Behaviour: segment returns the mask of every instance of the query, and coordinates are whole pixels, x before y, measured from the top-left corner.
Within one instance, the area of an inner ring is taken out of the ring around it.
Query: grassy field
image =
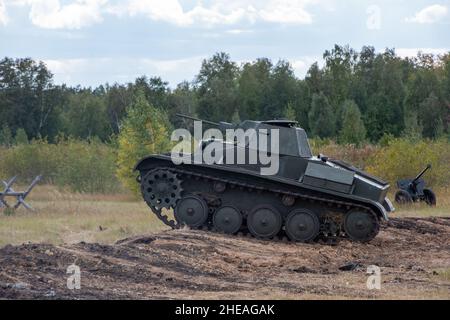
[[[9,244],[20,244],[29,242],[38,243],[48,243],[53,244],[87,242],[96,242],[109,244],[121,239],[132,236],[153,233],[166,229],[164,225],[155,218],[144,202],[128,194],[106,195],[78,194],[60,191],[54,186],[38,186],[27,199],[37,211],[31,212],[21,209],[17,210],[13,215],[8,216],[0,211],[0,247]],[[398,207],[396,212],[391,216],[398,217],[409,217],[450,216],[450,198],[448,190],[442,190],[437,193],[438,205],[434,209],[422,204],[415,204],[410,206]]]
[[[28,242],[49,243],[53,244],[87,242],[113,243],[117,240],[133,235],[156,232],[164,229],[164,225],[152,214],[144,202],[125,194],[108,195],[77,194],[59,191],[56,187],[48,186],[38,186],[27,199],[36,211],[32,212],[22,209],[17,210],[13,215],[0,214],[0,247],[9,244],[20,244]]]

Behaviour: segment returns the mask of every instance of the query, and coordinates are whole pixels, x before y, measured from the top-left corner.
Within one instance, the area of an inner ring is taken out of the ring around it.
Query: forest
[[[166,114],[172,126],[177,127],[183,124],[175,117],[175,113],[183,113],[214,121],[237,122],[241,119],[263,120],[286,118],[298,121],[301,127],[305,128],[311,137],[331,138],[341,143],[360,143],[366,141],[377,143],[384,135],[401,136],[414,136],[435,139],[449,134],[450,108],[450,53],[440,56],[419,53],[416,58],[399,58],[391,48],[377,54],[374,47],[366,46],[357,51],[347,46],[337,46],[323,53],[324,65],[321,69],[317,63],[311,65],[304,80],[297,78],[289,62],[281,60],[276,63],[264,58],[240,65],[232,61],[227,53],[218,53],[203,62],[200,70],[191,82],[185,81],[172,88],[159,76],[141,76],[132,83],[101,85],[95,88],[74,87],[53,84],[53,75],[43,62],[27,58],[16,59],[5,57],[0,62],[0,144],[11,145],[17,135],[23,139],[45,138],[52,143],[60,136],[82,139],[98,138],[102,141],[110,141],[119,134],[127,109],[132,106],[138,91],[142,91],[148,103]]]
[[[438,56],[422,53],[413,58],[400,58],[392,48],[378,53],[374,47],[366,46],[357,51],[347,46],[336,45],[323,53],[323,68],[317,62],[311,65],[304,79],[296,78],[292,65],[287,61],[281,60],[276,63],[264,58],[239,65],[226,53],[218,53],[204,60],[198,73],[192,81],[185,81],[173,88],[159,76],[141,76],[131,83],[106,83],[95,88],[73,87],[53,83],[53,75],[43,62],[28,58],[14,59],[6,57],[0,61],[0,176],[4,178],[17,175],[28,181],[38,174],[44,175],[43,183],[69,186],[73,191],[110,193],[126,189],[138,192],[133,167],[137,160],[149,154],[170,150],[170,134],[173,128],[187,127],[188,123],[176,117],[177,112],[213,121],[225,121],[236,123],[246,119],[256,120],[285,119],[296,120],[308,133],[314,153],[321,152],[350,162],[394,183],[397,178],[413,175],[428,162],[435,166],[429,178],[434,185],[446,187],[450,179],[448,167],[450,128],[450,53]]]

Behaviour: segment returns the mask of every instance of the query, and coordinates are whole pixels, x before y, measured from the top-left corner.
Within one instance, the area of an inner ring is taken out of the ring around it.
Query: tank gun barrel
[[[188,119],[194,121],[201,121],[207,124],[219,127],[222,125],[220,123],[212,122],[213,121],[204,120],[194,117],[177,113],[176,116],[181,118]]]
[[[412,182],[415,183],[432,167],[431,164],[428,164],[426,168],[420,172],[417,176]]]

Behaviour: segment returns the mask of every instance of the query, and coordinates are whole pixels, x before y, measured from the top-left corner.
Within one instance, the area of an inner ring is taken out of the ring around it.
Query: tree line
[[[44,63],[28,58],[15,59],[6,57],[0,61],[0,144],[7,145],[36,138],[44,138],[51,142],[62,136],[86,139],[114,140],[120,132],[126,116],[137,100],[144,97],[147,103],[165,113],[174,128],[185,125],[174,114],[179,113],[194,115],[207,120],[237,122],[244,119],[261,120],[288,118],[297,121],[312,137],[329,138],[345,143],[377,142],[385,135],[435,139],[444,136],[449,136],[450,110],[450,52],[440,56],[419,53],[415,58],[400,58],[391,48],[377,54],[374,47],[366,46],[357,51],[347,46],[336,45],[323,54],[324,64],[321,68],[317,62],[311,65],[304,79],[297,78],[290,63],[283,60],[274,63],[265,57],[239,65],[225,53],[218,53],[204,61],[193,81],[180,83],[173,90],[162,78],[142,76],[132,82],[124,84],[105,84],[94,88],[74,87],[53,84],[53,76]]]

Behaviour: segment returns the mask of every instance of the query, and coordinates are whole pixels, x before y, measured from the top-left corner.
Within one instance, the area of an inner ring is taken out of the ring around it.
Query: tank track
[[[369,207],[349,202],[298,193],[279,189],[269,189],[254,184],[242,182],[230,179],[225,179],[188,170],[170,167],[158,167],[145,173],[147,174],[161,170],[167,171],[185,178],[192,178],[197,181],[202,180],[212,183],[219,182],[226,184],[232,189],[236,189],[260,193],[265,192],[269,192],[280,197],[287,196],[301,199],[313,203],[318,203],[327,208],[341,210],[345,209],[349,211],[353,209],[359,209],[369,213],[379,221],[375,212]],[[341,229],[342,219],[345,214],[337,214],[334,216],[338,219],[339,229],[336,235],[327,235],[326,230],[322,230],[325,226],[322,222],[320,236],[315,240],[323,240],[328,243],[334,243],[340,238],[349,238]],[[184,225],[166,215],[161,208],[152,205],[146,201],[150,208],[157,218],[165,224],[173,229],[181,229]],[[206,224],[195,229],[207,231],[217,232],[209,218]],[[270,240],[293,242],[284,233],[283,229],[281,232]],[[241,230],[236,234],[237,236],[258,238],[251,234],[247,227],[245,230]],[[377,222],[374,233],[377,234],[380,227]],[[210,207],[209,217],[211,217],[215,209]]]

